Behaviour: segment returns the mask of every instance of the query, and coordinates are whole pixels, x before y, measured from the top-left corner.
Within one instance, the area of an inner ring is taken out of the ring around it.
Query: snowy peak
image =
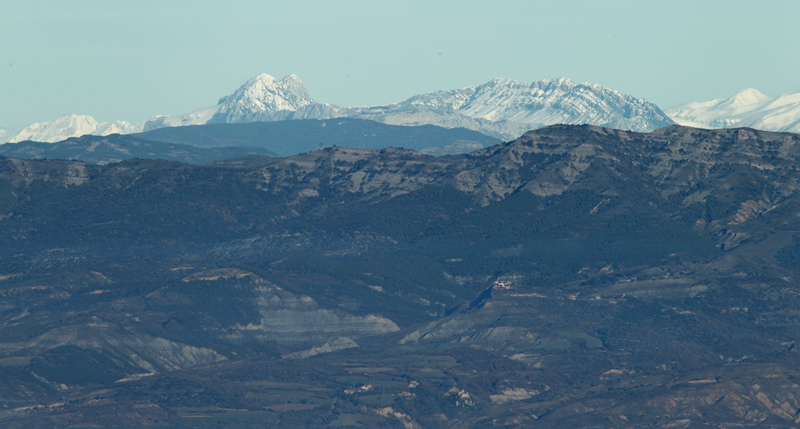
[[[509,121],[530,126],[536,125],[540,126],[559,123],[570,124],[591,124],[637,131],[649,131],[672,123],[660,109],[652,103],[591,83],[578,84],[566,78],[558,78],[538,81],[530,83],[505,79],[495,79],[477,87],[469,99],[458,109],[459,113],[472,118],[493,121]]]
[[[8,141],[16,135],[20,131],[16,130],[4,129],[0,129],[0,144],[8,142]]]
[[[199,125],[209,123],[230,123],[283,120],[288,119],[297,119],[296,114],[299,110],[313,110],[326,105],[315,102],[309,95],[302,81],[295,75],[289,75],[279,80],[268,74],[260,74],[246,82],[232,94],[221,98],[216,106],[203,108],[178,116],[172,116],[160,115],[152,118],[144,124],[144,131],[173,126]]]
[[[771,100],[769,97],[754,89],[748,88],[737,93],[723,102],[720,106],[729,107],[733,109],[751,109],[765,104]]]
[[[560,77],[562,78],[546,79],[531,83],[531,87],[537,88],[546,91],[561,91],[568,92],[575,88],[576,83],[569,79],[564,77]]]
[[[577,84],[566,78],[549,79],[531,83],[497,78],[478,86],[420,94],[390,105],[345,108],[313,102],[299,78],[292,75],[277,81],[273,76],[264,74],[251,79],[230,96],[223,97],[211,122],[242,122],[293,119],[323,119],[335,117],[350,117],[373,120],[394,125],[437,125],[447,127],[463,127],[506,139],[514,138],[531,129],[557,123],[576,124],[592,124],[637,131],[648,131],[674,123],[659,108],[651,103],[591,83]]]
[[[69,114],[59,118],[51,122],[43,122],[35,123],[24,129],[10,140],[11,143],[28,140],[51,142],[59,141],[66,138],[79,136],[92,133],[97,128],[98,123],[93,117],[86,115]]]
[[[720,128],[747,127],[769,131],[792,132],[800,132],[800,93],[795,94],[783,95],[774,100],[754,89],[745,89],[728,98],[711,100],[704,102],[694,102],[668,109],[666,113],[676,122],[683,125],[705,128]]]
[[[774,109],[783,107],[788,106],[796,106],[800,101],[800,92],[795,94],[782,95],[776,99],[771,101],[764,107],[767,109]]]
[[[298,119],[327,119],[337,117],[349,117],[372,120],[393,125],[436,125],[449,128],[462,127],[503,139],[514,139],[529,130],[553,124],[590,124],[620,129],[647,132],[673,123],[657,106],[644,100],[591,83],[578,84],[566,78],[559,78],[528,82],[497,78],[478,86],[420,94],[391,105],[343,108],[314,101],[298,76],[292,75],[279,79],[267,74],[261,74],[250,79],[230,95],[220,98],[217,105],[200,109],[178,116],[159,115],[154,117],[141,126],[120,122],[98,124],[92,117],[71,115],[49,123],[36,123],[15,137],[15,141],[30,139],[44,141],[56,141],[85,134],[126,133],[175,126],[198,125],[212,123],[233,123]]]
[[[100,135],[105,135],[117,133],[124,134],[141,131],[141,126],[136,126],[124,121],[119,121],[99,123],[91,116],[85,115],[69,114],[50,122],[41,122],[33,124],[12,136],[8,136],[7,140],[3,141],[14,143],[29,140],[43,142],[56,142],[64,140],[71,137],[78,137],[89,134]]]
[[[479,86],[420,94],[390,105],[342,109],[338,114],[398,125],[417,125],[430,124],[448,127],[464,127],[504,139],[514,138],[529,130],[552,124],[590,124],[635,131],[648,131],[674,123],[654,104],[592,83],[577,84],[566,78],[556,78],[529,83],[507,79],[493,79]]]
[[[104,136],[112,134],[128,134],[142,131],[142,125],[134,125],[126,121],[116,120],[118,121],[99,123],[95,131],[90,134]]]
[[[282,111],[294,111],[316,103],[310,97],[301,80],[296,75],[291,75],[279,80],[267,74],[262,74],[248,81],[229,96],[221,98],[219,102],[219,113],[227,114],[231,119],[242,117],[255,113],[274,113]]]
[[[219,105],[252,103],[260,105],[266,108],[281,110],[297,110],[297,108],[315,102],[309,96],[303,83],[296,75],[290,75],[280,80],[264,73],[249,80],[232,94],[219,100]]]

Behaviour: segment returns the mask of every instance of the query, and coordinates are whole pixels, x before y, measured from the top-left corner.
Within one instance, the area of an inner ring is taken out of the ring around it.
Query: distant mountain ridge
[[[256,147],[268,150],[279,156],[289,156],[333,146],[367,149],[380,149],[388,147],[397,147],[414,150],[433,155],[443,155],[464,153],[501,143],[500,139],[462,128],[446,128],[432,125],[410,126],[395,126],[364,119],[348,118],[337,118],[328,120],[308,119],[286,121],[235,123],[216,123],[194,126],[161,128],[134,135],[147,140],[206,147],[241,146]]]
[[[53,143],[29,141],[0,145],[0,156],[24,159],[53,159],[76,160],[99,165],[119,162],[133,158],[175,161],[191,164],[197,164],[252,155],[275,156],[274,152],[262,148],[229,146],[216,148],[206,148],[183,144],[146,140],[134,135],[111,134],[105,136],[87,135],[76,137]]]
[[[114,134],[105,136],[86,135],[52,143],[29,141],[0,145],[0,155],[26,159],[61,159],[78,160],[96,164],[109,164],[133,158],[166,160],[195,164],[253,155],[276,156],[290,156],[334,146],[368,149],[382,149],[388,147],[400,147],[438,156],[465,153],[501,143],[501,140],[461,128],[444,128],[431,125],[419,126],[394,126],[361,119],[339,118],[330,120],[310,120],[217,124],[162,128],[146,132],[127,135]]]
[[[15,143],[30,140],[42,142],[57,142],[72,137],[76,137],[89,134],[95,135],[126,134],[142,131],[142,124],[135,125],[125,121],[97,122],[92,116],[69,114],[50,122],[41,122],[35,123],[18,132],[7,130],[0,130],[0,142],[6,142]]]
[[[769,97],[754,89],[745,89],[728,98],[723,98],[702,102],[694,102],[670,108],[665,111],[670,118],[681,125],[705,128],[728,128],[747,127],[761,130],[785,132],[800,132],[800,93],[783,95],[775,99]]]
[[[249,80],[230,95],[221,98],[215,106],[202,108],[177,116],[159,115],[139,125],[121,121],[99,123],[88,115],[68,115],[49,122],[36,123],[20,131],[0,130],[0,143],[28,140],[54,142],[87,134],[102,135],[117,133],[126,134],[168,127],[221,123],[268,122],[295,119],[328,119],[340,117],[367,119],[392,125],[435,125],[451,128],[462,127],[505,140],[517,138],[528,130],[554,124],[589,124],[627,130],[646,132],[674,123],[653,103],[591,83],[576,83],[564,78],[543,80],[530,83],[503,79],[495,79],[478,86],[420,94],[396,103],[380,106],[343,107],[314,101],[296,74],[277,79],[264,73]]]
[[[591,83],[578,84],[566,78],[559,78],[529,83],[504,79],[495,79],[479,86],[421,94],[392,105],[347,109],[348,116],[363,117],[389,123],[410,124],[426,121],[446,126],[454,122],[490,135],[509,137],[518,136],[528,130],[555,124],[589,124],[619,129],[645,132],[673,124],[655,104]]]
[[[361,118],[394,125],[436,125],[446,127],[462,127],[503,139],[515,138],[528,130],[554,124],[589,124],[636,131],[650,131],[673,123],[657,106],[644,100],[590,83],[577,84],[565,78],[545,80],[529,83],[504,79],[495,79],[479,86],[420,94],[399,102],[387,105],[343,108],[332,104],[319,103],[311,99],[299,78],[293,74],[278,81],[265,73],[250,80],[230,96],[221,98],[216,107],[201,109],[175,117],[164,116],[148,121],[143,127],[145,131],[169,126],[285,120],[290,119],[327,119],[337,117]]]

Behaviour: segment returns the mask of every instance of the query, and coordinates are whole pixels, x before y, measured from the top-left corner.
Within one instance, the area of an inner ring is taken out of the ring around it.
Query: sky
[[[546,1],[326,0],[261,1],[105,0],[4,0],[0,6],[0,128],[21,128],[72,113],[93,115],[98,121],[125,120],[136,124],[159,114],[175,115],[212,105],[261,72],[279,78],[296,73],[316,101],[346,106],[390,104],[420,93],[479,85],[496,77],[529,82],[563,76],[578,82],[593,82],[655,103],[664,108],[693,101],[727,97],[745,88],[754,88],[771,97],[800,91],[800,1],[794,0]]]

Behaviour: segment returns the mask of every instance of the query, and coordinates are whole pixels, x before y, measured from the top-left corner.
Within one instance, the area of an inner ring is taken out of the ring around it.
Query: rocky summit
[[[800,135],[742,129],[704,130],[671,125],[645,134],[591,126],[556,125],[528,132],[518,139],[466,154],[436,157],[412,150],[333,147],[283,158],[251,156],[197,165],[137,158],[101,166],[77,161],[0,158],[0,266],[0,423],[4,427],[130,426],[313,427],[342,426],[381,427],[795,427],[799,422],[798,376],[800,223],[798,199]]]

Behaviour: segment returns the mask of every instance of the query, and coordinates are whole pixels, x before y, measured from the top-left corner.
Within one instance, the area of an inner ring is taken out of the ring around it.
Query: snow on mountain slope
[[[529,83],[502,79],[496,79],[477,87],[473,96],[458,112],[473,118],[494,121],[507,121],[528,124],[591,124],[629,130],[648,131],[671,124],[670,120],[652,103],[591,83],[577,84],[565,78],[560,78]]]
[[[10,139],[11,143],[28,140],[51,142],[62,140],[66,138],[88,134],[97,129],[98,123],[92,116],[71,114],[61,117],[51,122],[40,122],[32,124]]]
[[[135,125],[126,121],[116,120],[117,121],[98,123],[96,130],[90,134],[103,136],[113,134],[128,134],[140,132],[142,128],[142,124]]]
[[[800,132],[800,93],[785,95],[781,96],[763,107],[753,114],[748,116],[741,121],[741,126],[744,126],[763,130],[793,132]]]
[[[746,89],[726,99],[716,99],[711,101],[690,103],[674,107],[666,110],[667,115],[676,122],[683,125],[705,128],[722,128],[747,127],[769,131],[792,132],[800,132],[800,93],[780,96],[776,99],[772,99],[754,89]]]
[[[142,131],[148,131],[159,128],[198,125],[209,123],[213,117],[217,114],[219,106],[212,106],[198,109],[188,113],[178,116],[158,115],[150,119],[143,124]]]
[[[279,80],[263,73],[250,80],[231,95],[220,99],[218,105],[175,117],[156,117],[145,124],[145,131],[167,126],[285,120],[290,119],[327,119],[337,117],[350,117],[373,120],[394,125],[420,125],[429,124],[447,127],[463,127],[505,139],[515,138],[528,130],[557,123],[576,124],[591,124],[636,131],[648,131],[672,124],[671,120],[652,103],[590,83],[577,84],[565,78],[528,83],[503,79],[496,79],[479,86],[420,94],[390,105],[345,108],[316,102],[309,95],[301,80],[294,74]]]
[[[590,83],[577,84],[565,78],[560,78],[529,83],[504,79],[495,79],[479,86],[421,94],[391,105],[342,109],[343,116],[353,116],[395,124],[418,124],[427,123],[443,126],[462,126],[500,137],[508,138],[530,129],[559,123],[570,124],[590,124],[635,131],[650,131],[673,123],[655,104]]]
[[[233,123],[298,119],[328,119],[338,117],[349,117],[372,120],[393,125],[436,125],[449,128],[462,127],[503,139],[514,139],[529,130],[553,124],[590,124],[620,129],[647,132],[673,123],[657,106],[644,100],[591,83],[577,84],[565,78],[538,81],[532,83],[500,79],[495,79],[479,86],[420,94],[390,105],[344,108],[314,101],[299,78],[293,74],[278,80],[265,73],[249,80],[232,94],[221,98],[217,105],[200,109],[178,116],[157,115],[139,127],[120,121],[99,124],[89,116],[68,115],[51,122],[36,123],[4,141],[34,140],[52,142],[87,134],[127,133],[168,127],[214,123]]]
[[[0,130],[0,143],[4,143],[9,141],[14,136],[19,132],[19,130],[1,129]]]
[[[170,126],[199,125],[209,123],[232,123],[281,120],[288,119],[325,119],[336,116],[337,107],[315,102],[308,94],[301,80],[293,74],[278,80],[268,74],[262,74],[249,80],[232,94],[221,98],[216,106],[202,108],[180,116],[158,116],[146,122],[144,126],[144,131]],[[317,115],[313,112],[324,112]],[[297,115],[298,110],[303,113]]]
[[[86,115],[69,114],[50,122],[43,122],[35,123],[16,133],[4,136],[0,135],[0,143],[10,142],[14,143],[29,140],[43,142],[57,142],[72,137],[77,137],[88,134],[105,135],[117,133],[126,134],[141,131],[141,125],[137,126],[124,121],[119,121],[98,123],[93,117]]]
[[[283,111],[296,111],[306,106],[317,104],[309,95],[301,80],[295,75],[291,75],[279,80],[267,74],[261,74],[246,83],[231,95],[220,99],[218,113],[226,116],[226,122],[241,122],[255,115],[264,114],[268,115]]]

